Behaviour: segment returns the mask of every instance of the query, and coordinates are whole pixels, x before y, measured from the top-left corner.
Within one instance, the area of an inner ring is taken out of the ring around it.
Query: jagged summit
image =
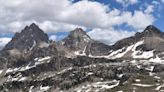
[[[153,25],[149,25],[145,28],[144,32],[148,31],[155,32],[160,32],[160,30],[156,27]]]
[[[39,26],[34,23],[33,23],[29,26],[27,25],[22,31],[26,32],[30,27],[32,30],[30,31],[37,31],[33,29],[39,29],[40,29]]]
[[[75,30],[71,31],[69,35],[61,41],[62,44],[67,47],[71,49],[76,49],[74,50],[78,49],[76,50],[80,49],[83,49],[86,45],[91,39],[87,34],[82,28],[76,28]]]
[[[77,28],[70,32],[70,35],[69,33],[68,37],[75,38],[80,38],[85,36],[85,38],[86,36],[89,40],[90,38],[85,31],[81,28]]]
[[[47,34],[43,33],[45,32],[39,28],[39,26],[34,23],[33,22],[30,26],[26,26],[22,31],[22,32],[18,34],[25,35],[26,34],[28,36],[34,38],[36,37],[39,41],[40,38],[40,40],[48,42],[48,38]]]
[[[85,55],[96,56],[107,55],[109,52],[110,48],[107,44],[106,46],[105,44],[98,41],[96,41],[90,38],[90,37],[84,30],[80,28],[76,28],[75,30],[71,31],[69,35],[60,42],[62,46],[63,46],[69,49],[75,53],[75,55]]]
[[[16,33],[15,35],[9,43],[5,46],[3,50],[7,50],[18,49],[20,51],[26,51],[24,52],[31,50],[38,44],[41,42],[45,42],[48,43],[49,39],[47,34],[45,34],[43,30],[42,30],[34,23],[33,22],[30,26],[26,26],[20,33]]]
[[[146,36],[159,36],[163,35],[163,31],[162,33],[158,28],[153,25],[149,25],[149,27],[148,25],[142,33]]]

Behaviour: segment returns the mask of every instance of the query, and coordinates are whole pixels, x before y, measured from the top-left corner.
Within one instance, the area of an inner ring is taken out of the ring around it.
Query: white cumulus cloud
[[[145,13],[141,11],[135,11],[133,16],[131,16],[129,22],[128,20],[128,25],[133,27],[134,28],[140,30],[138,29],[142,30],[147,26],[151,24],[153,24],[153,23],[155,20],[155,18],[150,14]]]
[[[138,0],[117,0],[115,1],[123,5],[125,7],[129,7],[127,6],[132,5],[138,3]]]
[[[1,38],[0,39],[0,49],[6,45],[11,39],[12,38],[3,37]]]
[[[153,7],[149,6],[145,11],[143,10],[135,10],[134,8],[134,11],[124,10],[123,11],[118,9],[114,6],[104,4],[96,1],[84,0],[79,1],[75,3],[74,3],[70,0],[0,0],[0,5],[1,3],[0,10],[0,33],[12,33],[20,31],[26,26],[24,25],[30,25],[33,21],[37,24],[46,32],[52,33],[53,32],[59,32],[70,31],[76,28],[77,27],[81,27],[84,29],[90,28],[94,30],[96,29],[103,30],[107,30],[105,31],[96,31],[95,35],[101,34],[102,36],[102,32],[104,32],[104,39],[100,39],[103,41],[107,41],[105,42],[109,43],[105,37],[105,32],[110,33],[114,33],[119,35],[126,33],[126,32],[122,30],[118,30],[120,31],[114,29],[115,26],[120,26],[124,24],[131,28],[135,31],[139,30],[143,30],[147,25],[152,24],[155,20],[155,18],[152,13],[154,11]],[[115,1],[126,6],[136,4],[140,1],[136,0],[117,0]],[[116,41],[115,39],[109,38],[108,40],[112,42]],[[121,39],[124,36],[120,36]],[[94,31],[90,32],[90,33],[94,32]]]
[[[96,28],[91,31],[87,33],[89,34],[87,35],[92,36],[90,37],[96,40],[100,41],[108,45],[112,45],[113,44],[117,41],[130,36],[134,35],[135,32],[131,31],[133,32],[131,32],[124,30],[116,30],[112,28],[106,29],[102,29]]]
[[[54,41],[58,39],[57,38],[56,35],[51,35],[49,38],[49,39]]]

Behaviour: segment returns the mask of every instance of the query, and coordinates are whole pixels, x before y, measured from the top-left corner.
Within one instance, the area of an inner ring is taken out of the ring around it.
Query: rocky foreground
[[[14,68],[10,68],[5,70],[1,70],[1,84],[0,88],[1,92],[56,92],[158,92],[162,92],[164,89],[164,84],[163,86],[164,80],[164,76],[163,72],[164,68],[164,65],[150,62],[140,61],[126,61],[122,62],[119,60],[109,60],[102,58],[90,58],[83,56],[85,57],[78,57],[74,59],[66,59],[60,61],[64,62],[67,61],[64,63],[57,69],[55,65],[58,64],[52,60],[55,58],[47,57],[49,56],[42,58],[35,58],[34,61],[30,62],[27,64],[20,67]]]

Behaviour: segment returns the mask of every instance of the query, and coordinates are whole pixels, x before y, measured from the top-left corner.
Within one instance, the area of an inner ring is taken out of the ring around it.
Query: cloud
[[[147,26],[151,24],[153,24],[153,23],[155,20],[155,18],[150,14],[145,13],[141,11],[135,11],[133,16],[128,18],[130,18],[129,22],[128,20],[128,25],[131,26],[136,29],[139,30],[139,29],[142,30]]]
[[[6,45],[11,39],[12,38],[3,37],[1,38],[0,39],[0,49]]]
[[[109,7],[100,3],[96,2],[93,2],[85,0],[84,1],[80,1],[71,5],[70,8],[69,8],[65,11],[63,13],[61,17],[62,17],[63,21],[70,23],[79,25],[92,28],[97,27],[102,27],[107,26],[107,23],[108,15],[107,11],[109,11]]]
[[[56,41],[57,38],[56,35],[52,35],[48,38],[51,40]]]
[[[52,31],[61,32],[67,32],[72,30],[78,27],[83,28],[85,31],[86,27],[77,25],[75,25],[67,23],[52,21],[45,21],[40,23],[36,22],[36,24],[38,24],[41,28],[42,29],[46,31],[44,32],[54,32]]]
[[[0,0],[1,5],[0,8],[1,8],[0,13],[0,19],[2,20],[0,23],[0,29],[5,30],[9,32],[15,32],[22,29],[23,26],[28,25],[30,24],[28,23],[34,22],[38,23],[41,27],[42,28],[46,30],[46,32],[56,32],[61,30],[65,30],[66,31],[76,27],[95,28],[99,27],[100,28],[105,28],[120,25],[126,23],[128,23],[129,19],[128,18],[132,15],[131,13],[133,12],[129,11],[123,11],[119,10],[114,7],[110,7],[101,3],[94,1],[83,0],[75,3],[70,2],[72,1],[64,0],[36,0],[8,0]],[[137,0],[122,0],[122,1],[126,2],[130,4],[134,4],[138,2]],[[135,25],[140,25],[140,23],[139,23]],[[152,23],[152,21],[149,22]]]
[[[161,4],[157,1],[152,1],[152,4],[157,5]]]
[[[114,29],[114,27],[119,26],[125,25],[129,27],[134,29],[134,31],[143,30],[147,25],[152,24],[154,23],[155,19],[155,18],[152,13],[153,11],[154,13],[154,8],[151,6],[144,10],[135,10],[131,11],[127,9],[128,10],[119,10],[116,6],[106,5],[102,3],[94,1],[86,0],[81,0],[75,3],[74,3],[70,0],[0,0],[1,5],[0,8],[0,33],[11,33],[21,31],[24,27],[25,25],[29,25],[33,22],[34,22],[40,26],[40,28],[49,33],[56,32],[67,32],[72,30],[76,28],[77,27],[81,27],[84,29],[90,28],[94,30],[89,33],[95,34],[92,32],[101,32],[94,35],[103,34],[107,36],[105,33],[111,35],[111,33],[118,33],[119,36],[115,39],[112,38],[108,39],[113,41],[107,42],[107,37],[103,39],[97,39],[103,41],[109,44],[115,41],[120,37],[121,38],[126,37],[128,36],[120,36],[122,32],[123,35],[124,34],[128,31],[120,30],[118,31]],[[136,0],[117,0],[115,1],[126,6],[137,4],[140,1]],[[101,30],[106,30],[104,31],[93,31],[98,29]],[[58,39],[57,35],[56,34],[56,38],[54,39]],[[97,37],[95,36],[91,35],[93,36],[91,37]]]
[[[117,0],[115,1],[123,5],[123,7],[128,7],[129,5],[133,5],[139,2],[137,1],[139,0]]]
[[[68,34],[69,33],[64,33],[66,34],[59,34],[61,35],[57,34],[59,35],[55,34],[54,36],[54,34],[49,36],[49,39],[55,41],[59,41],[65,38]]]
[[[135,32],[133,31],[131,32],[123,30],[116,30],[112,28],[106,29],[102,29],[96,28],[91,31],[87,33],[89,34],[88,35],[92,38],[99,41],[104,43],[110,45],[114,44],[115,42],[124,38],[134,35]]]
[[[59,31],[60,28],[54,27],[54,25],[57,26],[61,26],[62,24],[69,25],[72,27],[81,26],[90,27],[103,26],[102,23],[103,21],[104,23],[107,17],[106,14],[107,6],[97,2],[85,1],[80,1],[76,3],[73,3],[67,0],[42,0],[17,0],[0,0],[0,2],[2,5],[0,7],[1,8],[0,15],[0,19],[4,21],[1,21],[0,23],[3,27],[6,26],[7,28],[2,30],[7,30],[10,32],[16,32],[16,28],[17,30],[23,27],[21,26],[24,25],[28,25],[29,23],[34,21],[41,24],[41,25],[44,29],[46,25],[47,27],[47,23],[51,25],[47,28],[51,31]],[[63,26],[63,28],[66,27],[65,29],[69,27],[67,26]],[[53,27],[51,26],[52,24],[53,26]],[[104,18],[99,18],[102,17]],[[30,8],[29,6],[30,4]]]
[[[146,10],[143,12],[148,13],[152,13],[153,12],[155,7],[152,5],[148,5]]]
[[[138,1],[139,0],[129,0],[130,4],[136,4]]]
[[[160,0],[163,2],[164,4],[164,0]]]

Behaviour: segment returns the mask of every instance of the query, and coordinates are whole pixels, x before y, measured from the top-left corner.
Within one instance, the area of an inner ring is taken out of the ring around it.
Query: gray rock
[[[22,52],[27,52],[34,49],[40,42],[44,42],[48,43],[49,40],[48,35],[43,32],[36,24],[32,23],[30,26],[26,26],[20,33],[16,33],[14,37],[12,39],[3,49],[4,50],[2,51],[7,50],[17,49]]]

